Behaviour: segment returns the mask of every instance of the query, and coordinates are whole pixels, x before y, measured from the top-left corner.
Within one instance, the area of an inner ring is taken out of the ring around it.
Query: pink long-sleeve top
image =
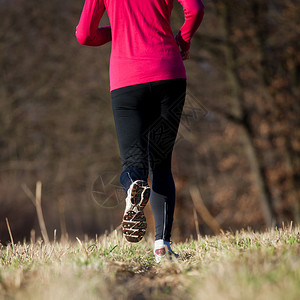
[[[186,78],[185,68],[182,60],[179,47],[184,51],[189,50],[191,38],[198,28],[202,20],[204,12],[204,7],[201,0],[178,0],[183,7],[185,17],[185,21],[178,34],[175,41],[170,24],[171,13],[173,6],[173,0],[86,0],[83,9],[79,23],[76,29],[76,37],[80,44],[92,46],[99,46],[111,41],[112,43],[110,62],[110,89],[111,91],[122,87],[154,81],[181,78]],[[110,22],[111,26],[98,27],[101,19],[106,8]]]

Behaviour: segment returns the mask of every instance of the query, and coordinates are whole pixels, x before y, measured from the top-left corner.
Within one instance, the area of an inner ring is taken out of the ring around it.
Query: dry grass
[[[244,231],[236,233],[226,233],[213,237],[206,237],[174,245],[174,250],[180,254],[180,260],[157,265],[154,261],[152,250],[153,239],[148,238],[137,244],[127,243],[122,237],[115,232],[109,236],[103,236],[99,239],[86,242],[77,241],[73,242],[44,244],[40,242],[7,246],[1,246],[0,259],[0,298],[9,299],[119,299],[270,299],[300,299],[300,227],[272,230],[262,233],[254,233],[250,231]]]

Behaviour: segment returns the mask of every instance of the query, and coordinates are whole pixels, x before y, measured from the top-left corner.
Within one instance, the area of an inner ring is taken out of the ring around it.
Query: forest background
[[[289,222],[300,223],[300,13],[300,1],[257,0],[205,1],[205,18],[192,43],[190,60],[185,62],[188,76],[188,89],[185,107],[173,157],[174,176],[177,188],[177,199],[172,239],[178,241],[197,234],[215,234],[222,230],[235,230],[247,227],[259,230]],[[15,241],[40,235],[38,218],[33,204],[41,182],[42,208],[50,240],[55,230],[58,237],[65,238],[101,235],[118,227],[123,213],[125,196],[118,182],[121,166],[112,114],[108,72],[111,44],[93,48],[79,45],[74,35],[83,4],[82,0],[55,0],[49,1],[27,0],[0,0],[0,242],[5,244],[10,240],[5,219],[8,219]],[[171,23],[175,35],[183,23],[184,19],[181,5],[175,0]],[[148,234],[153,234],[153,219],[150,206],[145,210],[149,225]],[[106,15],[100,25],[109,24]]]

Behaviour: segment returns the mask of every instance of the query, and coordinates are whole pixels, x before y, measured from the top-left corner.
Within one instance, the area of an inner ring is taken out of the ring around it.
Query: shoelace
[[[166,243],[168,250],[169,254],[171,254],[175,256],[176,257],[180,256],[171,249],[171,245],[173,244],[173,241],[169,241],[171,242],[166,242]]]

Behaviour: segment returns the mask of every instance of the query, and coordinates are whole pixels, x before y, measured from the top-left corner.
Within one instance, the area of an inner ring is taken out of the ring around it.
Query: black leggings
[[[156,239],[170,240],[175,204],[175,187],[171,169],[171,159],[185,98],[186,86],[186,79],[172,79],[129,86],[112,91],[112,105],[117,135],[123,167],[123,171],[120,177],[120,182],[126,193],[132,181],[139,180],[147,180],[149,173],[152,183],[150,201],[155,220],[156,232]]]

